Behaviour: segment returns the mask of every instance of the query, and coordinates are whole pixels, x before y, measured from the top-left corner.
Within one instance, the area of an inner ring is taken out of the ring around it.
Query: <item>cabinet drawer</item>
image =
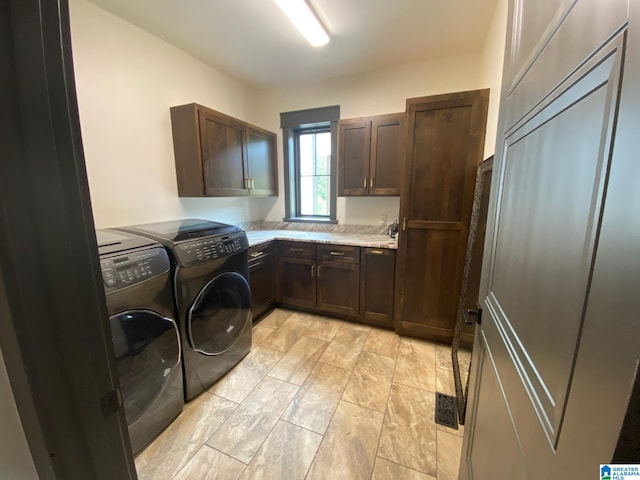
[[[316,244],[307,242],[285,241],[279,241],[277,244],[277,252],[280,257],[288,257],[310,259],[315,259],[316,255]]]
[[[248,253],[248,259],[250,267],[255,264],[265,260],[272,257],[273,251],[273,243],[267,243],[253,246],[249,248]]]
[[[321,262],[338,262],[355,264],[359,264],[360,248],[355,246],[335,245],[328,245],[318,245],[318,257]]]

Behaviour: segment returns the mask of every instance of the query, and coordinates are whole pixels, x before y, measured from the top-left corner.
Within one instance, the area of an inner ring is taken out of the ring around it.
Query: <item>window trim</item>
[[[337,224],[337,147],[338,123],[340,116],[340,106],[325,107],[281,113],[281,127],[283,131],[283,152],[285,187],[285,216],[284,221],[291,222]],[[298,176],[296,169],[296,156],[295,151],[296,147],[295,136],[297,130],[308,129],[315,127],[325,127],[328,125],[331,133],[330,188],[330,213],[329,217],[298,216],[297,201]]]

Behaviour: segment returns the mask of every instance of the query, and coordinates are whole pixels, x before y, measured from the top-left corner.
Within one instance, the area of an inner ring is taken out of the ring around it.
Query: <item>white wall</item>
[[[471,55],[443,59],[391,68],[387,70],[298,85],[289,85],[281,88],[259,91],[256,95],[256,111],[251,114],[258,124],[279,134],[278,145],[280,185],[283,185],[283,168],[281,131],[279,127],[279,113],[289,111],[332,105],[341,105],[341,118],[347,118],[405,111],[406,98],[431,95],[480,88],[481,59],[479,55]],[[398,218],[399,202],[398,197],[382,198],[344,198],[338,198],[337,213],[339,223],[356,224],[377,224],[378,214],[386,214],[389,222]],[[284,215],[284,200],[282,196],[270,209],[266,204],[260,214],[271,220],[280,220]]]
[[[496,137],[498,125],[498,116],[500,101],[502,82],[502,74],[506,36],[508,0],[498,0],[486,41],[482,55],[481,83],[486,88],[490,88],[490,97],[487,122],[484,156],[483,158],[487,158],[494,154]]]
[[[152,35],[84,0],[71,0],[70,5],[73,49],[79,109],[94,218],[97,228],[192,216],[230,222],[250,220],[250,204],[256,200],[241,198],[178,198],[170,123],[169,107],[194,102],[200,103],[235,117],[250,121],[248,107],[252,101],[253,91]],[[272,199],[263,202],[276,202]]]
[[[341,108],[341,118],[347,118],[404,111],[407,98],[488,87],[492,88],[485,153],[490,156],[494,148],[506,20],[506,0],[499,0],[492,27],[483,50],[480,54],[440,59],[363,74],[260,91],[256,92],[150,34],[84,0],[71,0],[72,36],[80,118],[95,222],[98,228],[192,216],[233,223],[250,220],[281,220],[284,215],[282,140],[279,119],[280,112],[338,104]],[[280,198],[178,198],[177,192],[169,113],[169,106],[197,102],[278,133],[278,150]],[[381,213],[386,215],[389,223],[398,216],[399,198],[339,198],[337,208],[339,223],[376,224]]]

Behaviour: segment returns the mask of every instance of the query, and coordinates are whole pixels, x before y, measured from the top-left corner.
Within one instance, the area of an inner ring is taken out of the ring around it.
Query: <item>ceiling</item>
[[[349,75],[432,59],[478,52],[482,50],[497,0],[308,0],[329,30],[331,40],[328,45],[318,48],[311,47],[272,0],[89,0],[97,5],[159,37],[226,74],[253,88],[260,89],[291,83]]]

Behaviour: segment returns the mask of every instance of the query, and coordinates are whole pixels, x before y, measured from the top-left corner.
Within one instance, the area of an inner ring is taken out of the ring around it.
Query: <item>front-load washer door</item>
[[[250,310],[251,300],[249,284],[243,276],[234,272],[226,272],[214,278],[199,293],[190,309],[187,324],[187,331],[190,344],[195,351],[207,355],[215,355],[223,353],[232,347],[238,340],[250,320]]]
[[[162,393],[174,370],[180,369],[181,349],[178,328],[174,321],[149,310],[130,310],[111,316],[110,323],[122,394],[124,401],[127,424],[131,425],[148,410]]]

